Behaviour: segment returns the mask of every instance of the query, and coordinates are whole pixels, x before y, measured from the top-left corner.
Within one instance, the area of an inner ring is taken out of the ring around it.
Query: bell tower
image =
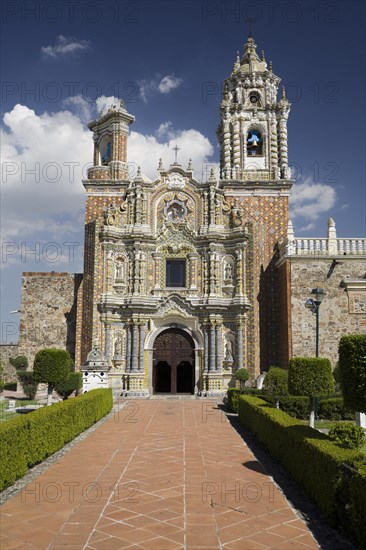
[[[281,99],[277,102],[277,97],[280,78],[273,73],[271,61],[268,69],[263,51],[261,60],[256,52],[257,46],[253,38],[249,36],[244,46],[244,51],[241,60],[238,52],[232,73],[226,80],[224,84],[224,96],[221,105],[221,120],[218,131],[221,153],[220,163],[222,178],[228,180],[248,181],[259,180],[267,181],[290,180],[287,150],[287,121],[290,109],[290,105],[283,90]]]
[[[288,158],[287,119],[291,108],[283,87],[281,98],[277,100],[280,78],[272,71],[272,62],[267,65],[263,51],[260,59],[257,53],[257,46],[253,37],[249,36],[244,46],[242,58],[238,52],[231,75],[224,81],[223,96],[220,108],[220,121],[217,133],[220,146],[220,187],[224,190],[225,201],[235,216],[239,211],[241,223],[251,227],[252,245],[247,265],[247,280],[251,282],[248,292],[252,306],[248,316],[248,344],[247,367],[256,375],[274,365],[279,364],[278,343],[280,327],[279,320],[280,313],[278,299],[280,283],[275,265],[277,260],[277,243],[286,237],[286,229],[288,218],[288,199],[292,184]]]

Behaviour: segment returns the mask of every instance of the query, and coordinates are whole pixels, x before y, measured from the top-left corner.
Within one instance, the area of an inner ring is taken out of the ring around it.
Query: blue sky
[[[20,307],[21,271],[82,271],[83,186],[79,182],[92,158],[92,138],[86,125],[113,96],[125,98],[126,108],[137,118],[130,137],[129,157],[132,171],[137,163],[149,177],[154,178],[159,155],[167,165],[175,159],[171,147],[178,143],[182,165],[192,156],[197,179],[220,157],[215,134],[217,125],[222,81],[231,73],[237,50],[241,52],[248,33],[248,18],[253,20],[252,31],[260,52],[264,49],[267,62],[272,59],[274,71],[286,86],[292,106],[289,122],[289,158],[296,182],[293,195],[292,214],[296,236],[325,236],[328,216],[336,219],[338,237],[365,237],[365,3],[361,1],[252,1],[248,2],[190,1],[149,2],[137,1],[80,1],[72,3],[53,0],[49,2],[7,2],[2,4],[2,126],[1,145],[3,166],[2,181],[2,340],[17,340],[17,316],[7,313]]]

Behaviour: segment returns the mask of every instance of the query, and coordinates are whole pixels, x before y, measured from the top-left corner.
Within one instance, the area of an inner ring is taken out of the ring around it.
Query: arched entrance
[[[154,343],[153,366],[153,388],[154,394],[159,393],[185,393],[194,394],[194,344],[193,340],[184,330],[173,328],[164,331],[157,336]]]

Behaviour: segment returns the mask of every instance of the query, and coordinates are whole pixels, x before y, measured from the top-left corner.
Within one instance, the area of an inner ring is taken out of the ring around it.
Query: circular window
[[[258,101],[258,96],[254,94],[250,95],[250,101],[252,104],[256,104]]]

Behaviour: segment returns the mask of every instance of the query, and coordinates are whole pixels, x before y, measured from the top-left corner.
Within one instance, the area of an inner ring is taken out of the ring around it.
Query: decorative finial
[[[193,169],[192,160],[190,157],[187,169],[187,171],[192,171]]]
[[[234,64],[233,71],[233,73],[239,70],[240,66],[240,58],[239,51],[237,51],[236,60]]]
[[[173,147],[173,151],[175,152],[175,160],[174,164],[178,164],[177,159],[177,155],[179,150],[180,152],[180,148],[176,145],[177,146]]]
[[[272,72],[272,61],[270,61],[269,64],[269,71]]]
[[[228,100],[229,99],[229,95],[228,84],[229,83],[225,82],[224,89],[224,100]]]
[[[163,165],[162,160],[160,157],[159,160],[158,171],[163,171],[164,169]]]
[[[141,168],[142,167],[138,166],[137,173],[137,178],[141,178],[142,173],[141,172]]]
[[[286,96],[286,92],[285,87],[283,84],[282,91],[282,99],[287,99]]]
[[[262,60],[261,58],[262,62],[265,62],[265,54],[263,49],[262,51]]]
[[[124,110],[124,101],[121,99],[120,101],[119,110]]]

